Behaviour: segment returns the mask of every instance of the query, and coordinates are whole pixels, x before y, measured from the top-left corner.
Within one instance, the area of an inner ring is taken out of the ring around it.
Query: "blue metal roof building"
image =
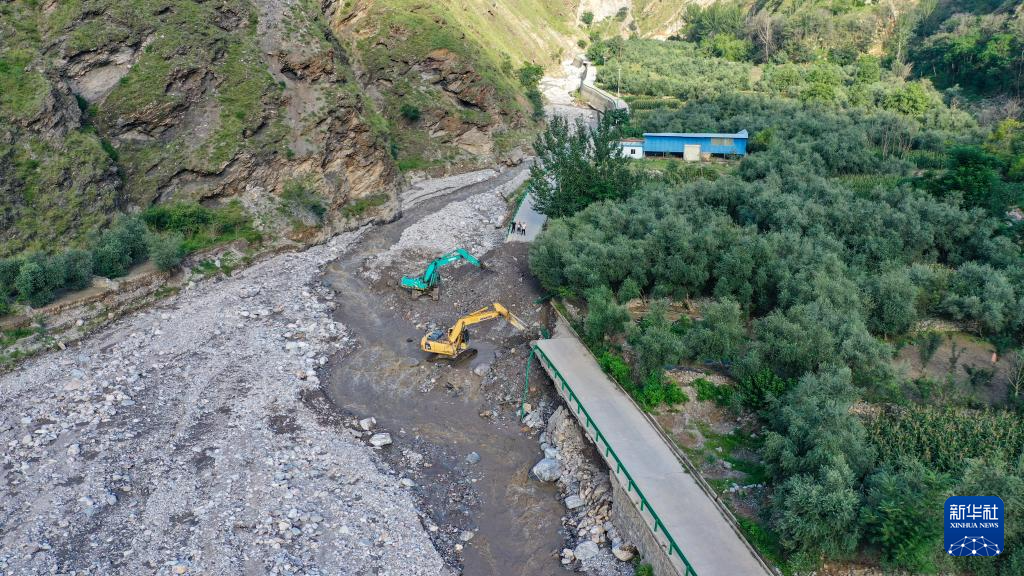
[[[748,133],[745,129],[735,134],[721,133],[644,133],[644,155],[679,155],[689,158],[693,154],[711,154],[745,156],[747,149]]]

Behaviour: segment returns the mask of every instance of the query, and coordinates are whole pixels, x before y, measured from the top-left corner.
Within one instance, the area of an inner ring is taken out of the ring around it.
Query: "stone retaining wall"
[[[667,576],[681,573],[674,562],[667,556],[667,545],[652,533],[647,518],[639,509],[633,495],[627,493],[619,477],[614,473],[610,471],[610,477],[613,490],[611,521],[619,533],[629,535],[632,542],[640,552],[642,562],[651,565],[656,576]]]

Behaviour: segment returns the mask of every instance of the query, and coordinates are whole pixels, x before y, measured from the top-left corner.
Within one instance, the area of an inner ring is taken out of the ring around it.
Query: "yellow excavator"
[[[451,359],[459,356],[470,349],[467,341],[468,337],[467,326],[501,317],[505,319],[516,328],[520,330],[526,329],[524,323],[506,308],[497,302],[491,306],[483,308],[460,318],[456,322],[447,332],[440,329],[435,330],[425,335],[421,341],[421,349],[426,352],[432,353],[438,356]]]

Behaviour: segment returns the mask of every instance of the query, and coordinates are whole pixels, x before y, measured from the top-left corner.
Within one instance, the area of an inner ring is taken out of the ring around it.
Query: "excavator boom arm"
[[[460,248],[441,256],[430,262],[421,277],[403,277],[401,281],[402,286],[408,288],[413,288],[419,290],[426,290],[434,286],[437,282],[440,268],[446,265],[456,262],[460,260],[464,260],[473,265],[478,267],[482,267],[481,262],[467,251]]]
[[[505,307],[496,302],[492,306],[486,307],[459,318],[456,322],[447,332],[445,343],[436,342],[451,350],[451,356],[458,353],[465,333],[466,327],[500,317],[504,318],[516,328],[521,330],[525,329],[525,324]],[[421,346],[425,351],[436,352],[440,349],[432,346],[432,341],[429,334],[422,339]]]

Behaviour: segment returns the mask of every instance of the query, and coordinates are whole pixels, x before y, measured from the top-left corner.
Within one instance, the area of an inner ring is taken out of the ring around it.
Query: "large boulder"
[[[544,458],[535,465],[531,470],[532,474],[542,481],[547,482],[554,482],[558,480],[561,475],[561,466],[558,460],[550,458]]]
[[[590,540],[585,540],[577,545],[574,551],[575,558],[581,561],[585,561],[598,555],[599,551],[598,545],[594,542]]]

